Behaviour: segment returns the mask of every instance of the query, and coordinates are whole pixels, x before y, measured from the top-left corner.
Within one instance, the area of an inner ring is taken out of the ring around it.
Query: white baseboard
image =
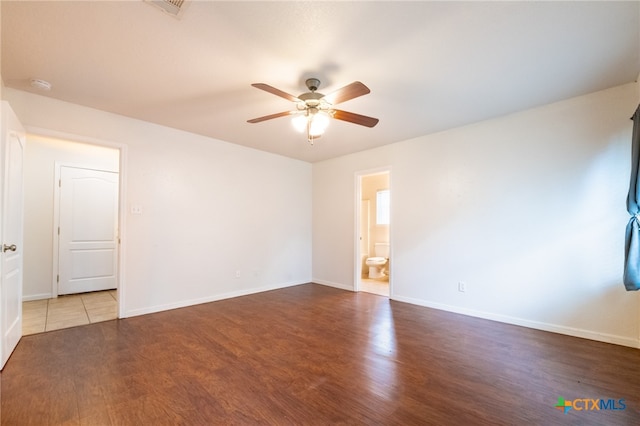
[[[640,340],[630,338],[626,337],[570,327],[554,324],[535,321],[493,313],[467,309],[449,305],[430,302],[419,299],[395,296],[393,300],[431,308],[475,317],[545,331],[614,344],[635,348],[640,348]]]
[[[464,315],[545,331],[635,348],[640,348],[640,340],[617,335],[608,334],[543,322],[529,320],[521,318],[470,309],[412,298],[392,295],[391,300]],[[124,318],[137,316],[206,303],[268,291],[304,284],[307,282],[292,282],[218,294],[196,299],[186,300],[174,303],[159,305],[127,311],[119,317]],[[348,291],[355,291],[352,287],[339,283],[313,278],[311,282]],[[50,297],[50,295],[33,295],[23,298],[23,300],[36,300]]]
[[[201,298],[185,300],[173,303],[158,305],[137,309],[129,310],[121,314],[118,318],[125,318],[132,317],[154,313],[175,309],[212,302],[237,297],[274,290],[308,283],[306,282],[292,282],[290,283],[285,283],[230,292],[212,295]]]
[[[27,295],[22,297],[22,302],[33,301],[38,300],[49,299],[53,297],[51,293],[41,293],[43,294]]]
[[[336,283],[334,282],[316,279],[312,279],[312,283],[314,283],[332,287],[349,291],[354,291],[354,288],[340,283]]]

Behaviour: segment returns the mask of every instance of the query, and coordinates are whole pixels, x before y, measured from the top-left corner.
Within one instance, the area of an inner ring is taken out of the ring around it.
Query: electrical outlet
[[[241,272],[240,270],[236,270],[235,275],[236,278],[240,278],[241,276]]]
[[[459,282],[458,283],[458,291],[461,292],[466,292],[466,283],[462,281],[461,281]]]

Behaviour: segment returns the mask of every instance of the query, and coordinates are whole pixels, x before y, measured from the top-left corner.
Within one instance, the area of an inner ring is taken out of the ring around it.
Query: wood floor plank
[[[93,324],[24,337],[1,374],[1,423],[5,425],[41,424],[158,425],[243,424],[292,425],[358,424],[509,425],[523,424],[640,425],[640,350],[513,326],[393,301],[373,294],[355,293],[313,284],[309,284],[128,319]],[[583,399],[625,400],[626,409],[570,410],[567,414],[555,408],[560,396],[568,400]]]

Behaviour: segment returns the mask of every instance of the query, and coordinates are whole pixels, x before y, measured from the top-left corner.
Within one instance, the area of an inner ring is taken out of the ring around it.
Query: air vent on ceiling
[[[164,12],[174,17],[179,18],[181,17],[189,2],[186,0],[144,0],[145,2],[158,8]]]

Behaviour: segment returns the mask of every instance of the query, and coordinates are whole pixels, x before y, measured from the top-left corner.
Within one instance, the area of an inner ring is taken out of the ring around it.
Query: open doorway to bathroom
[[[391,195],[390,182],[390,168],[385,168],[362,172],[356,174],[357,196],[356,256],[355,287],[356,291],[367,292],[390,297],[391,270],[390,217],[390,199]]]

